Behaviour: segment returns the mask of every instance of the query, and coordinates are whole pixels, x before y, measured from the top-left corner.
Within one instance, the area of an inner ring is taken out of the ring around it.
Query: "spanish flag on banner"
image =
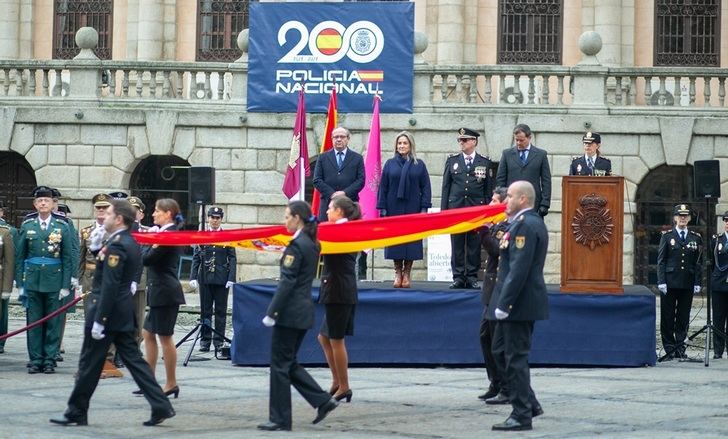
[[[340,223],[323,223],[319,224],[318,237],[324,254],[348,253],[417,241],[432,235],[461,233],[473,230],[487,223],[497,223],[505,219],[505,204],[500,204],[447,210],[439,213],[422,213]],[[283,251],[292,237],[283,226],[266,226],[247,229],[227,230],[212,232],[191,231],[156,233],[134,233],[134,237],[140,244],[149,245],[155,244],[176,246],[199,245],[224,245],[264,251]]]

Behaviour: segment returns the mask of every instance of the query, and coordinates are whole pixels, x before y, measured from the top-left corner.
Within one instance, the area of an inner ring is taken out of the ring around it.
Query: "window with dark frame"
[[[562,50],[563,0],[499,0],[498,43],[498,54],[497,63],[502,64],[561,64]]]
[[[720,20],[721,0],[655,0],[655,31],[654,66],[720,66]]]
[[[54,0],[53,59],[71,59],[79,53],[81,49],[75,45],[75,34],[82,27],[92,27],[99,33],[99,41],[94,53],[101,59],[111,59],[112,49],[113,0]]]
[[[239,58],[242,54],[237,45],[237,37],[240,31],[249,27],[249,4],[251,0],[198,0],[197,50],[196,61],[233,61]]]

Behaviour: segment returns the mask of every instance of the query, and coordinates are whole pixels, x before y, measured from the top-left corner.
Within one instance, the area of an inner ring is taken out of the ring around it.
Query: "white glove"
[[[72,277],[71,278],[71,285],[72,289],[76,289],[79,285],[79,281],[78,278]]]
[[[105,227],[96,227],[92,232],[89,238],[90,242],[89,245],[89,249],[94,252],[100,250],[103,245],[103,239],[105,235]]]
[[[197,280],[193,280],[195,279],[189,281],[189,286],[193,289],[195,290],[198,289],[199,285],[197,281]]]
[[[105,329],[105,326],[100,324],[96,322],[94,322],[91,330],[91,334],[92,338],[96,340],[100,340],[104,338],[105,336],[103,333]]]
[[[5,300],[10,299],[11,295],[11,292],[2,292],[1,295],[2,300]]]
[[[696,294],[700,293],[701,289],[701,286],[695,285],[694,288],[694,294]]]
[[[66,297],[70,295],[70,291],[71,290],[63,288],[65,289],[61,289],[59,292],[58,300],[61,300]]]
[[[494,312],[495,314],[496,319],[501,320],[502,320],[506,319],[509,315],[509,313],[503,311],[498,308],[496,308]]]
[[[231,288],[235,283],[231,281],[227,281],[229,282],[226,282],[225,287],[227,289]]]
[[[132,295],[136,295],[135,294],[137,290],[138,286],[137,282],[133,281],[132,280],[130,287],[130,291]]]
[[[662,294],[666,294],[667,292],[667,285],[665,284],[658,284],[658,289]]]
[[[275,325],[275,320],[270,317],[266,315],[262,320],[262,323],[267,327],[271,327]]]
[[[150,233],[156,233],[160,231],[158,226],[156,225],[155,225],[151,227],[145,232]]]

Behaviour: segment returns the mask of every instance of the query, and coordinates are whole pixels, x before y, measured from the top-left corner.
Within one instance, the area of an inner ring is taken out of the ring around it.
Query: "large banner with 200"
[[[414,4],[409,2],[313,3],[286,3],[250,2],[250,9],[248,99],[248,112],[296,112],[298,92],[303,88],[306,94],[307,111],[326,112],[330,91],[336,86],[339,112],[371,112],[374,94],[382,96],[381,111],[391,113],[412,113]]]

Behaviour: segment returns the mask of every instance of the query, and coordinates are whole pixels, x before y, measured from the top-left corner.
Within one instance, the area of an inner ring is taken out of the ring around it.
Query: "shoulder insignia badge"
[[[663,235],[671,231],[669,230],[665,230],[661,231],[661,235],[662,233]]]
[[[116,235],[114,239],[115,242],[120,240],[121,236],[120,235]]]
[[[291,255],[286,255],[284,258],[283,265],[286,267],[290,267],[292,266],[295,259],[295,256]]]
[[[516,248],[521,249],[525,246],[525,242],[526,238],[525,236],[516,236],[515,240],[515,244]]]
[[[116,267],[118,265],[119,261],[119,256],[117,255],[113,255],[113,254],[108,256],[108,266],[112,268]]]

